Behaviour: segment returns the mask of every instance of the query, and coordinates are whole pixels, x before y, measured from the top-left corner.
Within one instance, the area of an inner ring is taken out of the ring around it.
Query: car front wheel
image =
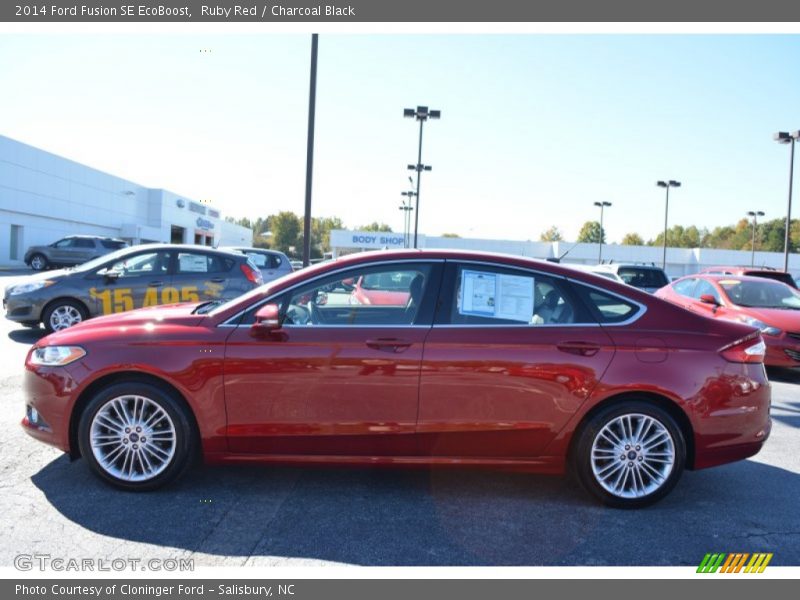
[[[188,468],[194,455],[195,441],[194,430],[184,405],[169,393],[157,386],[147,383],[132,382],[112,385],[95,395],[81,416],[78,435],[80,451],[94,473],[102,480],[118,488],[130,491],[145,491],[158,488],[176,479]]]
[[[83,305],[75,301],[66,299],[55,301],[49,305],[43,313],[42,320],[46,330],[52,332],[63,330],[78,324],[88,318],[88,312]]]
[[[642,401],[627,401],[602,410],[592,417],[580,431],[574,454],[574,467],[582,486],[606,505],[619,508],[640,508],[654,503],[666,496],[676,485],[683,471],[686,455],[686,444],[680,428],[668,413],[654,404]]]

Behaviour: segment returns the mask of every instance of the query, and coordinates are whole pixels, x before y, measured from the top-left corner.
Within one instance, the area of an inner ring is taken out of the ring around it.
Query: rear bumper
[[[757,453],[768,438],[771,430],[770,406],[771,402],[771,389],[763,364],[736,364],[730,363],[723,374],[704,389],[703,398],[693,406],[692,422],[695,435],[695,455],[692,468],[700,469],[745,459]]]

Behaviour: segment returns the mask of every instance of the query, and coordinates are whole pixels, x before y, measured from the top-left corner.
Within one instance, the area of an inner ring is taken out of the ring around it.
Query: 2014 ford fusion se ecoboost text
[[[44,337],[30,349],[25,366],[26,409],[22,425],[31,436],[84,460],[101,480],[124,490],[153,490],[178,478],[199,454],[206,463],[340,464],[487,467],[551,474],[574,473],[585,489],[606,505],[628,508],[649,505],[671,492],[685,469],[701,469],[747,458],[758,452],[770,433],[770,387],[763,364],[765,345],[758,330],[745,324],[710,319],[631,287],[594,274],[528,258],[471,252],[400,250],[357,254],[303,269],[223,303],[197,302],[141,309],[94,318]],[[359,293],[359,280],[370,293]]]

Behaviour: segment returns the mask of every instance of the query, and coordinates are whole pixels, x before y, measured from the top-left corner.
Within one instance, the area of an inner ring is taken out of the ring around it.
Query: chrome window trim
[[[216,327],[236,327],[240,326],[229,322],[234,321],[250,310],[268,303],[277,297],[304,285],[326,277],[335,275],[338,273],[361,267],[381,266],[385,265],[415,263],[424,263],[428,264],[439,263],[444,263],[446,259],[440,258],[425,259],[419,258],[413,258],[404,260],[397,259],[389,261],[348,266],[317,275],[309,279],[306,279],[276,293],[259,302],[255,302],[227,319]],[[346,325],[338,325],[334,327],[349,327]],[[394,327],[392,326],[383,325],[379,327]]]

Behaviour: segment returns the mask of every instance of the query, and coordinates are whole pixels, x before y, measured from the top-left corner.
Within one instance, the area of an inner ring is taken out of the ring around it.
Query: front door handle
[[[374,349],[387,352],[402,352],[412,345],[412,342],[405,340],[394,338],[377,338],[373,339],[366,340],[366,345],[371,348]]]
[[[147,284],[149,288],[150,287],[159,287],[163,285],[163,281],[152,281]]]
[[[223,278],[212,278],[210,281],[214,283],[222,283],[226,280]]]
[[[569,341],[557,344],[557,349],[563,352],[577,355],[590,357],[596,355],[600,350],[600,346],[597,344],[589,342],[575,341]]]

